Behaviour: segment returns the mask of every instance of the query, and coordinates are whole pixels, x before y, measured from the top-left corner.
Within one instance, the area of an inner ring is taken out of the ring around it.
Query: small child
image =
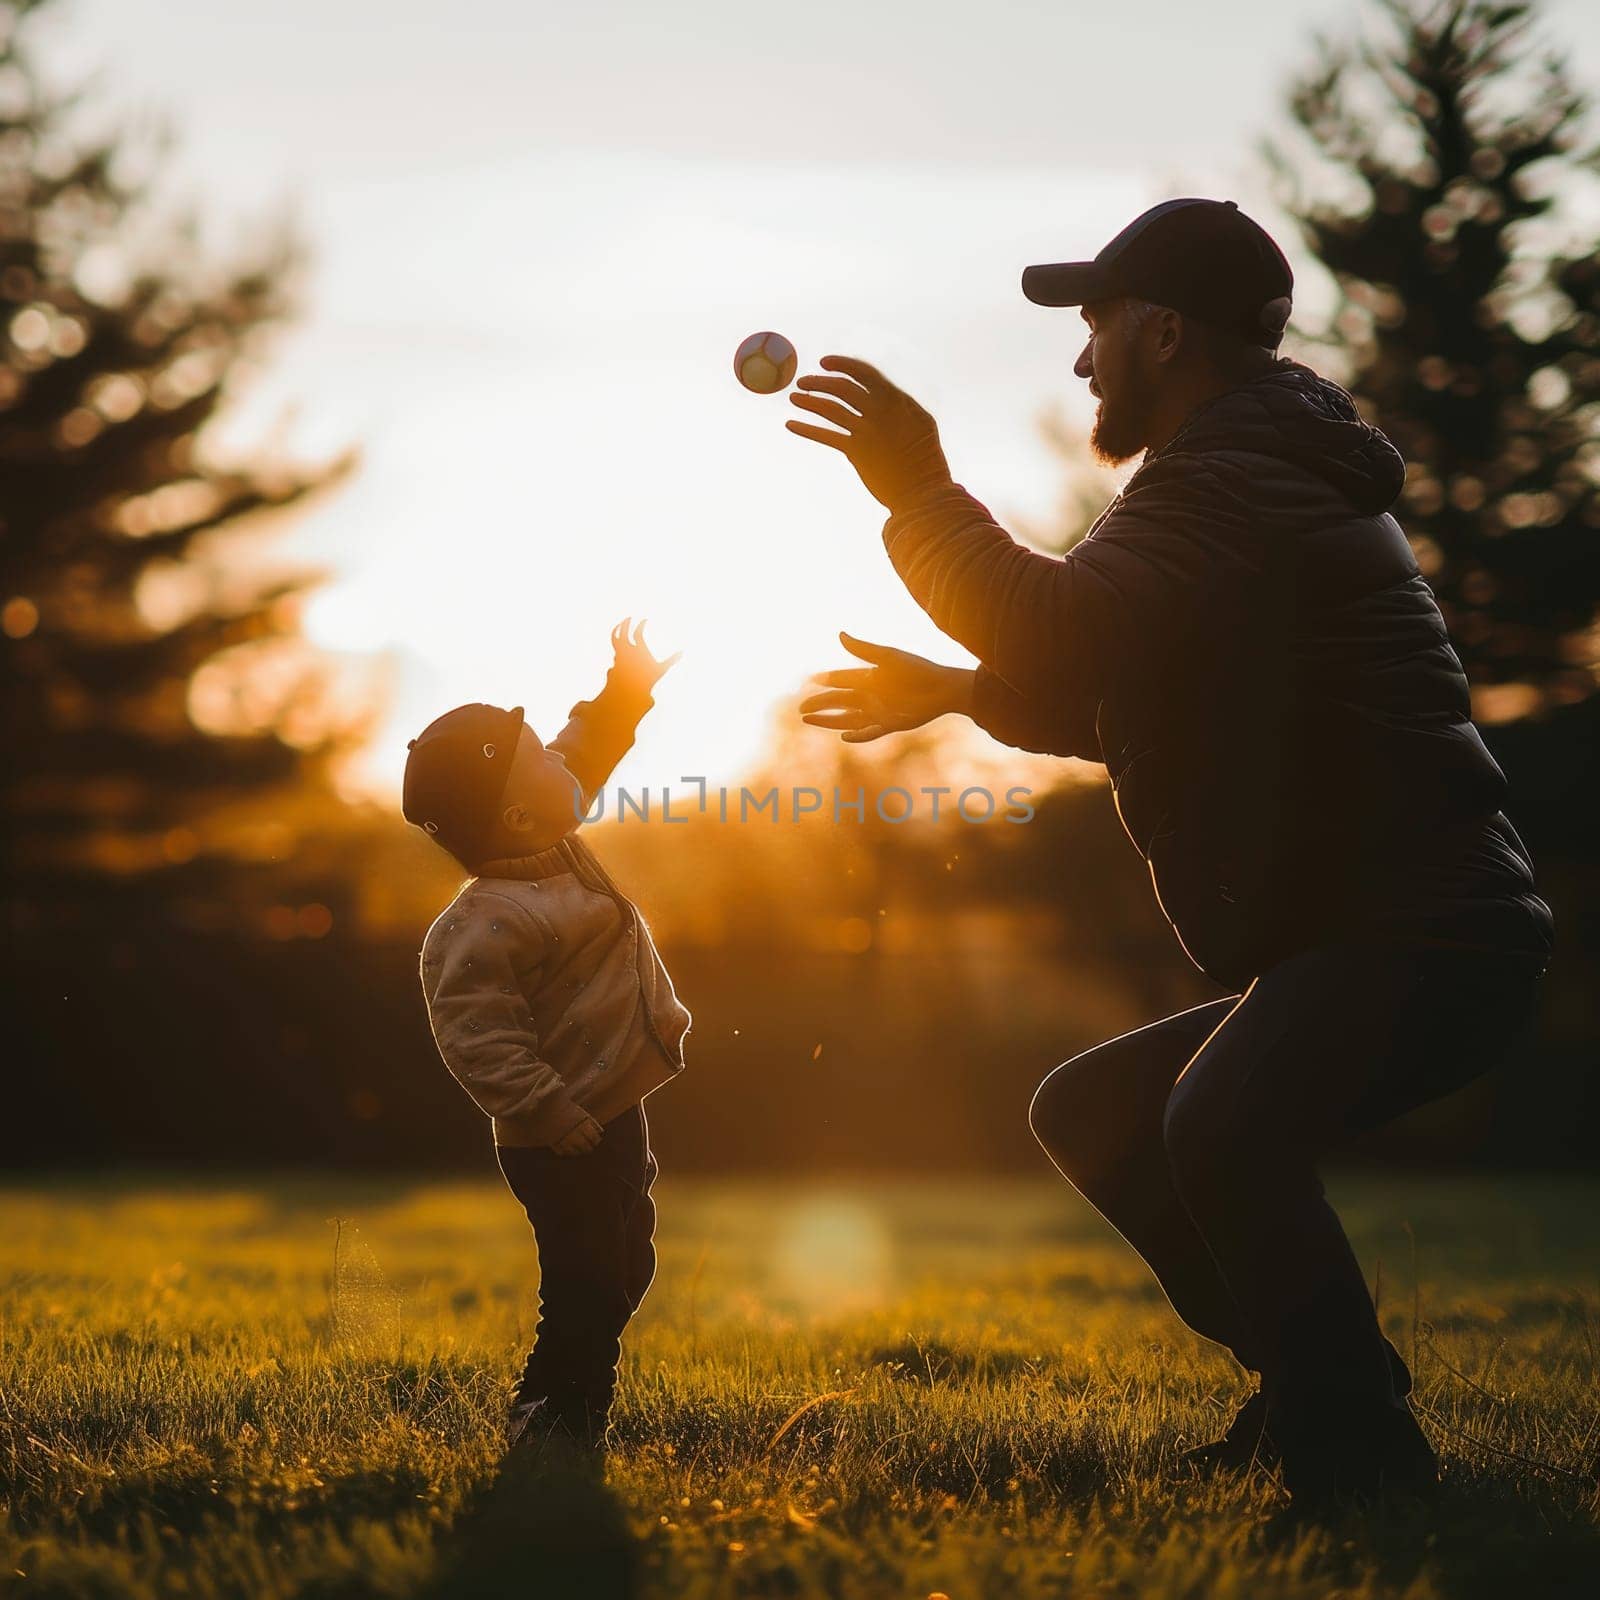
[[[540,1261],[540,1325],[513,1400],[507,1435],[511,1447],[561,1432],[596,1450],[603,1446],[623,1330],[645,1295],[655,1271],[653,1182],[657,1171],[641,1101],[681,1069],[690,1015],[678,999],[642,916],[575,833],[594,797],[631,745],[656,683],[679,657],[656,661],[630,618],[612,631],[614,659],[601,694],[574,707],[567,725],[547,747],[523,721],[522,712],[473,703],[445,713],[411,742],[404,780],[403,811],[474,875],[430,928],[422,946],[421,973],[433,1034],[446,1066],[492,1121],[499,1166],[534,1228]]]

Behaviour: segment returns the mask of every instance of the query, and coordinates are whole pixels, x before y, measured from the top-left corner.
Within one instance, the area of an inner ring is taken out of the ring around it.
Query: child
[[[614,661],[601,694],[574,707],[566,728],[546,747],[514,711],[475,703],[447,712],[411,742],[404,780],[403,812],[475,875],[434,923],[423,941],[421,972],[434,1037],[447,1067],[492,1121],[499,1165],[534,1228],[540,1260],[540,1325],[513,1401],[507,1439],[511,1447],[562,1432],[594,1449],[602,1448],[624,1329],[655,1272],[653,1182],[656,1172],[641,1100],[683,1068],[683,1040],[690,1024],[641,915],[575,833],[594,796],[631,745],[656,683],[679,657],[657,661],[629,619],[612,631]]]

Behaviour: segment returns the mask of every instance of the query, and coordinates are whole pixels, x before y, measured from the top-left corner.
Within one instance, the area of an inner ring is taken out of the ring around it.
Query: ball
[[[794,345],[782,335],[771,331],[763,331],[751,335],[740,343],[734,357],[734,371],[742,385],[753,392],[767,394],[781,391],[793,380],[797,367],[797,355]]]

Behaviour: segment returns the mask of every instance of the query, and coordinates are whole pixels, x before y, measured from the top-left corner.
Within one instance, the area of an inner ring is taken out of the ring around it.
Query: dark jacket
[[[980,658],[974,716],[996,737],[1023,748],[1105,762],[1126,831],[1149,864],[1163,909],[1192,960],[1225,985],[1240,985],[1292,950],[1354,929],[1516,950],[1541,963],[1549,944],[1549,911],[1535,895],[1526,853],[1499,811],[1506,781],[1471,723],[1467,681],[1405,535],[1389,511],[1404,481],[1403,460],[1337,385],[1289,361],[1202,406],[1166,447],[1150,455],[1085,538],[1059,560],[1020,548],[959,485],[926,492],[888,518],[883,537],[897,572],[937,625]]]

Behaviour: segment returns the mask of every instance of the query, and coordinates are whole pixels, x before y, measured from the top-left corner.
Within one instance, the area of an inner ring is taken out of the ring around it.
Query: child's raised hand
[[[631,633],[632,618],[628,617],[612,629],[611,638],[614,651],[613,672],[632,686],[647,692],[681,657],[681,650],[660,661],[654,657],[644,639],[645,620],[641,620]]]

